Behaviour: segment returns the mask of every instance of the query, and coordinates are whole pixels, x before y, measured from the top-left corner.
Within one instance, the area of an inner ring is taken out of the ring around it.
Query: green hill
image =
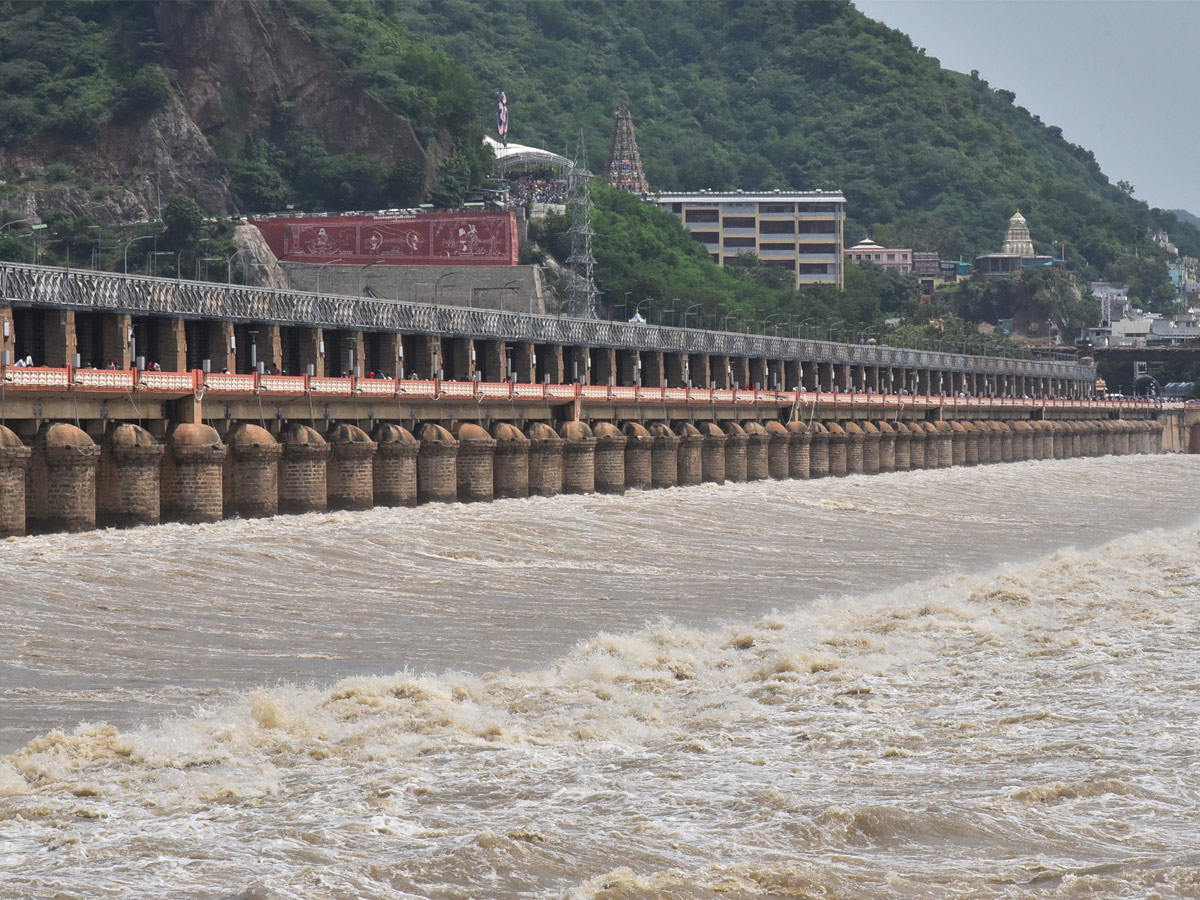
[[[508,92],[512,141],[562,150],[582,126],[594,170],[604,162],[614,109],[625,104],[632,111],[646,173],[652,189],[842,189],[848,198],[849,240],[868,234],[879,242],[938,251],[947,259],[997,250],[1008,218],[1018,208],[1027,216],[1038,250],[1060,254],[1096,279],[1128,255],[1153,253],[1144,231],[1153,224],[1168,228],[1184,250],[1200,256],[1200,232],[1138,202],[1103,175],[1090,151],[1064,141],[1060,130],[1013,104],[1014,95],[975,77],[946,71],[901,33],[868,19],[848,3],[793,0],[664,0],[652,3],[546,0],[420,0],[396,5],[393,15],[465,66],[488,89]]]

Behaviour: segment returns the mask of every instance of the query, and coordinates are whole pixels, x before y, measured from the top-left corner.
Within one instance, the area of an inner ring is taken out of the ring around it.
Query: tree
[[[203,213],[192,198],[181,195],[176,195],[170,199],[163,213],[163,221],[166,230],[164,236],[165,242],[168,246],[179,247],[193,238],[200,230],[203,224]]]

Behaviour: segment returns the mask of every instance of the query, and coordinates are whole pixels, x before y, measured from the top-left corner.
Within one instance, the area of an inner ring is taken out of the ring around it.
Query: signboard
[[[516,265],[518,261],[517,231],[514,214],[508,210],[402,215],[307,216],[250,218],[250,222],[258,228],[274,254],[282,261],[321,263],[337,261],[347,264],[420,265]]]

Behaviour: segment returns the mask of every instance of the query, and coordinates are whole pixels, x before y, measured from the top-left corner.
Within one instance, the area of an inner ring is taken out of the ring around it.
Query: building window
[[[794,204],[790,203],[762,203],[759,208],[761,213],[790,213],[794,212]]]
[[[799,232],[803,234],[833,234],[836,230],[836,223],[832,221],[812,220],[805,220],[799,223]]]
[[[795,267],[795,260],[769,259],[771,260],[764,260],[765,265],[783,268],[794,271]]]
[[[733,248],[754,250],[756,243],[755,237],[726,237],[724,240],[724,247],[728,249]]]
[[[803,254],[832,254],[837,252],[836,244],[801,244],[798,251]]]
[[[797,268],[800,274],[827,274],[827,264],[800,263]]]
[[[795,245],[791,243],[773,242],[765,242],[760,244],[760,250],[765,251],[771,250],[788,251],[795,251]],[[732,238],[728,240],[736,240]]]
[[[755,228],[756,222],[755,217],[735,216],[725,216],[722,223],[724,228]]]
[[[677,214],[682,213],[683,209],[683,204],[679,202],[671,203],[671,211]]]
[[[712,253],[710,254],[712,261],[718,265],[722,264],[721,263],[720,257],[719,253]]]
[[[690,209],[685,212],[685,221],[689,223],[717,223],[719,220],[719,212],[716,210]]]
[[[888,261],[895,261],[896,257],[896,253],[888,253],[887,256]]]
[[[717,232],[707,231],[694,231],[690,233],[694,239],[702,243],[709,244],[715,244],[719,243],[719,236]]]
[[[796,221],[764,221],[760,223],[760,233],[764,234],[794,234],[796,231]]]

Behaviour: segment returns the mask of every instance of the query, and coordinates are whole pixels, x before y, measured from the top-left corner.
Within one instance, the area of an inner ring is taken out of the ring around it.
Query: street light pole
[[[687,328],[688,318],[692,312],[692,310],[702,307],[703,303],[697,303],[688,307],[685,311],[683,317],[684,327]]]
[[[142,235],[130,239],[126,244],[124,250],[124,260],[123,273],[128,275],[128,252],[131,245],[140,240],[152,238],[156,239],[157,235]]]

